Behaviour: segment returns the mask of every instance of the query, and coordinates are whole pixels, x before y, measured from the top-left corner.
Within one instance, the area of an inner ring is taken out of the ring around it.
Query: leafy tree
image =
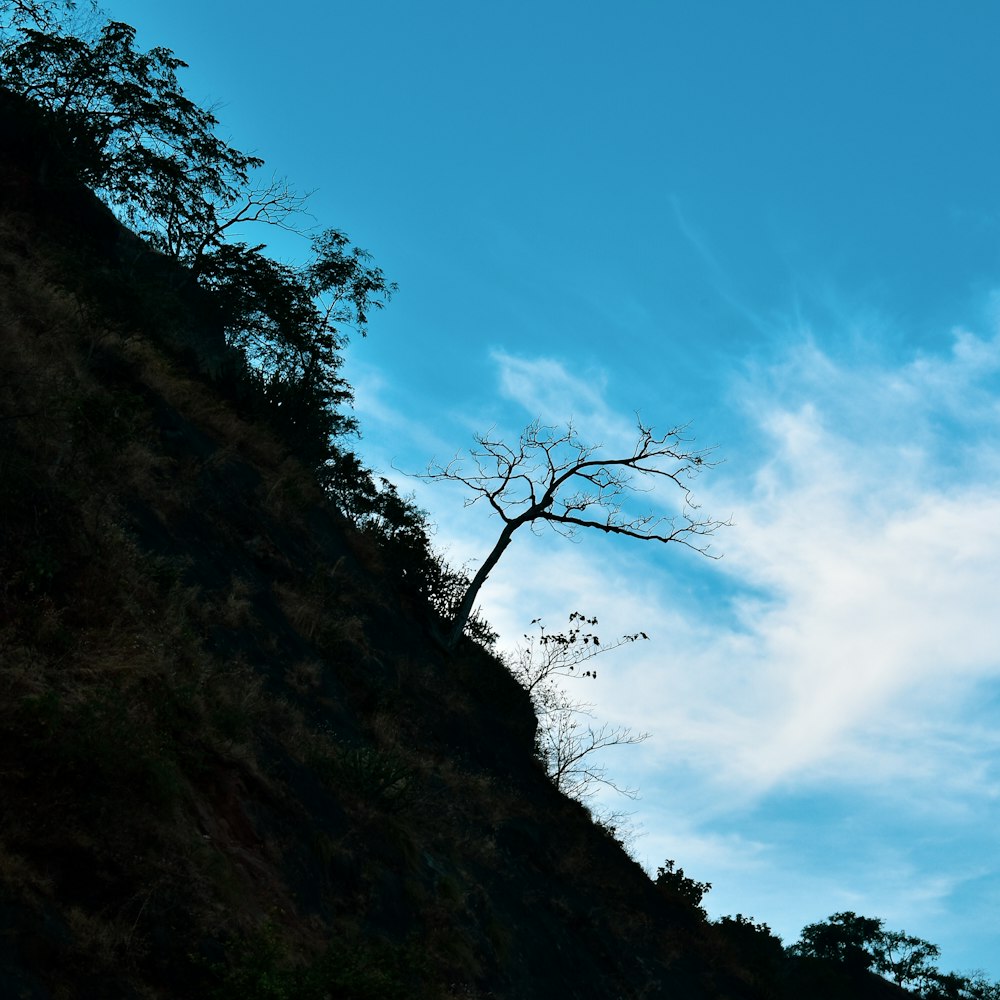
[[[757,922],[751,917],[745,916],[738,912],[735,916],[731,915],[722,916],[715,922],[716,926],[727,931],[731,931],[733,936],[750,935],[780,943],[780,939],[774,933],[766,922]],[[710,890],[712,885],[705,883]],[[679,874],[683,874],[682,869]]]
[[[883,931],[880,937],[876,951],[875,968],[879,973],[905,988],[913,988],[925,983],[937,973],[936,967],[929,963],[940,956],[940,949],[932,943],[900,931]]]
[[[881,919],[863,917],[849,911],[833,914],[827,921],[807,925],[801,932],[800,939],[790,950],[795,955],[819,958],[844,964],[852,969],[869,970],[879,957],[884,923]]]
[[[91,34],[66,31],[73,4],[47,0],[0,0],[0,84],[43,109],[53,141],[86,184],[98,191],[120,215],[153,248],[186,265],[195,279],[213,295],[230,343],[243,351],[248,363],[243,374],[249,404],[255,415],[265,417],[294,444],[298,456],[319,466],[330,454],[330,439],[356,428],[355,420],[342,412],[351,397],[350,386],[338,375],[348,326],[365,334],[369,315],[387,302],[396,288],[342,232],[331,228],[313,237],[311,260],[297,268],[264,256],[265,246],[226,241],[231,233],[256,223],[293,229],[291,220],[301,213],[305,199],[280,180],[257,184],[252,179],[264,161],[237,150],[217,135],[218,119],[185,97],[177,74],[186,64],[163,46],[144,52],[135,47],[135,28],[112,20]]]
[[[957,977],[953,974],[947,978],[952,979],[959,978],[962,982],[962,988],[965,992],[964,1000],[990,1000],[1000,1000],[1000,983],[990,980],[981,972],[974,972],[970,977]]]
[[[619,536],[663,543],[679,543],[706,555],[710,546],[703,540],[728,522],[694,516],[697,509],[687,483],[709,464],[706,451],[692,450],[680,427],[659,436],[640,422],[637,440],[630,453],[601,457],[599,447],[583,444],[572,425],[563,431],[534,422],[527,426],[514,447],[489,435],[476,435],[477,447],[470,450],[474,468],[466,470],[460,457],[445,466],[431,464],[424,478],[460,482],[472,491],[467,506],[484,499],[504,523],[498,539],[476,573],[455,616],[447,645],[456,645],[481,588],[519,528],[529,524],[536,529],[546,525],[569,537],[582,528],[591,528]],[[624,501],[662,481],[669,481],[681,491],[681,512],[665,517],[625,510]]]
[[[943,973],[934,968],[928,968],[906,987],[913,991],[924,1000],[980,1000],[980,997],[988,997],[990,993],[980,994],[969,979],[954,973]]]
[[[738,913],[734,916],[729,915],[720,917],[713,925],[724,940],[738,957],[741,966],[753,975],[757,983],[765,986],[774,982],[784,961],[785,955],[781,940],[767,924]]]
[[[197,258],[210,244],[217,244],[226,227],[225,213],[239,203],[250,182],[250,173],[264,162],[232,147],[216,135],[217,118],[185,97],[177,73],[186,64],[163,46],[142,53],[135,48],[135,28],[122,22],[108,21],[92,39],[63,33],[49,18],[32,27],[21,19],[15,40],[3,48],[0,58],[4,86],[34,101],[48,113],[54,131],[83,181],[103,194],[137,232],[158,249],[182,259]]]
[[[798,942],[789,949],[792,954],[835,961],[855,970],[870,970],[927,1000],[1000,1000],[1000,984],[993,983],[980,973],[971,977],[941,972],[932,961],[941,955],[938,946],[902,931],[885,930],[883,920],[859,916],[851,911],[832,915],[828,920],[805,927]]]
[[[230,343],[243,351],[249,363],[249,372],[270,419],[299,442],[299,452],[311,442],[313,465],[320,465],[330,454],[329,439],[356,429],[356,421],[343,413],[342,407],[352,399],[351,386],[339,375],[346,338],[342,328],[349,325],[365,335],[369,313],[382,307],[396,289],[362,249],[352,247],[346,235],[331,228],[313,239],[311,262],[299,268],[274,261],[262,253],[263,246],[251,247],[241,243],[221,245],[198,261],[198,280],[215,295]]]

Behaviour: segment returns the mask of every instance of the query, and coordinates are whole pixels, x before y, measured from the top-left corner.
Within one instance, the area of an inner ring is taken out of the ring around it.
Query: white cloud
[[[686,804],[699,820],[744,807],[777,789],[825,783],[861,789],[889,787],[901,802],[912,788],[927,789],[912,800],[956,803],[969,794],[994,794],[998,781],[990,769],[997,742],[984,727],[969,729],[964,710],[980,689],[1000,679],[1000,617],[996,612],[996,567],[1000,566],[1000,419],[989,385],[1000,367],[1000,342],[957,331],[950,354],[920,357],[902,365],[853,368],[836,362],[807,340],[771,367],[751,369],[735,393],[743,415],[744,436],[726,447],[726,463],[695,484],[706,511],[733,515],[735,526],[718,539],[725,558],[712,564],[682,549],[610,540],[592,532],[573,545],[560,538],[521,532],[480,595],[488,617],[512,646],[538,614],[555,627],[571,609],[599,615],[604,638],[644,628],[654,639],[609,658],[583,697],[597,702],[602,716],[654,733],[649,743],[608,758],[609,770],[629,783],[655,789],[665,773],[690,773]],[[576,416],[580,431],[630,439],[631,419],[607,406],[600,372],[583,377],[552,358],[528,359],[497,352],[494,357],[505,394],[529,413],[557,423]],[[418,485],[419,499],[435,512],[441,545],[453,562],[481,559],[494,543],[499,524],[482,510],[461,511],[461,491]]]
[[[724,572],[768,594],[766,605],[748,598],[740,610],[775,700],[753,749],[741,755],[749,777],[767,784],[834,756],[842,769],[846,742],[859,726],[878,725],[888,738],[907,721],[928,685],[937,692],[937,708],[946,711],[973,679],[1000,675],[1000,624],[995,615],[996,566],[1000,565],[1000,492],[995,460],[972,464],[955,460],[958,452],[996,450],[996,410],[978,405],[960,414],[956,398],[980,399],[982,379],[997,369],[997,344],[958,334],[953,355],[935,365],[928,357],[897,371],[849,372],[813,352],[810,365],[799,364],[795,396],[807,385],[813,402],[790,410],[779,395],[749,395],[756,422],[770,437],[770,457],[754,476],[748,500],[739,500],[740,482],[727,483],[738,527],[728,540]],[[943,433],[934,426],[943,409],[960,422],[949,453],[941,454]],[[913,748],[898,748],[910,767]],[[879,419],[892,406],[891,421]]]
[[[996,613],[996,569],[1000,564],[1000,486],[996,407],[987,404],[987,381],[1000,367],[1000,344],[959,331],[950,356],[925,356],[898,368],[845,368],[807,342],[778,365],[753,372],[739,391],[756,464],[732,460],[698,484],[706,510],[732,510],[736,526],[719,541],[726,557],[708,570],[736,589],[736,597],[678,601],[669,588],[678,582],[656,563],[668,557],[638,544],[594,548],[599,539],[583,538],[578,548],[534,539],[517,541],[483,594],[488,615],[519,633],[543,605],[600,614],[613,632],[645,627],[659,641],[621,655],[605,672],[610,681],[594,690],[604,712],[655,734],[642,759],[649,776],[681,759],[705,770],[712,786],[725,785],[752,799],[783,783],[825,779],[865,783],[948,773],[942,755],[969,768],[969,751],[954,742],[963,705],[978,682],[1000,678],[1000,617]],[[514,399],[567,408],[569,399],[608,425],[627,423],[603,405],[600,379],[584,383],[551,358],[533,362],[497,354],[505,386]],[[959,459],[974,451],[982,461]],[[962,398],[977,404],[962,412]]]

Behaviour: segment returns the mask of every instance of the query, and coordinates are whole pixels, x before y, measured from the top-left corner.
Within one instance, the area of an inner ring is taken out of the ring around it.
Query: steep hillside
[[[425,582],[401,571],[388,539],[348,521],[285,439],[261,421],[224,335],[224,317],[183,267],[146,248],[82,185],[30,104],[0,92],[0,998],[320,998],[731,998],[907,995],[879,979],[816,962],[786,960],[778,941],[747,921],[709,924],[696,903],[668,883],[656,885],[581,805],[557,793],[535,756],[533,705],[502,664],[470,639],[446,652]]]
[[[532,754],[535,721],[529,700],[500,663],[470,641],[448,654],[432,638],[433,612],[385,574],[380,546],[339,517],[307,469],[267,430],[244,419],[224,377],[226,346],[207,306],[182,270],[142,248],[47,149],[23,104],[5,98],[0,119],[0,538],[0,779],[4,784],[0,822],[0,996],[439,997],[744,996],[741,974],[719,958],[699,916],[662,894],[582,807],[556,793]]]

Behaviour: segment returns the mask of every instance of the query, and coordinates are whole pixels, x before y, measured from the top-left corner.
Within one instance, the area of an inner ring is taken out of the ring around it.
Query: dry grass
[[[314,579],[307,587],[277,581],[272,585],[272,589],[284,614],[295,629],[310,642],[329,650],[345,647],[366,661],[374,656],[369,642],[364,621],[359,615],[346,609],[335,588],[328,584],[336,573],[336,569],[328,576],[326,584],[320,584]]]
[[[95,967],[119,974],[139,960],[146,951],[146,943],[137,930],[143,911],[141,899],[134,920],[125,915],[109,918],[78,907],[70,907],[66,913],[66,922],[71,935],[73,950],[90,970]]]
[[[39,895],[46,896],[51,893],[54,883],[52,878],[42,873],[21,855],[10,849],[0,838],[0,883],[8,893],[22,900],[36,899]]]
[[[216,612],[219,623],[230,629],[252,628],[256,625],[256,621],[253,610],[253,595],[249,582],[234,575],[231,579],[230,587],[221,600],[216,603]]]
[[[295,691],[300,694],[309,694],[318,690],[322,684],[323,667],[322,663],[314,658],[291,663],[285,672],[284,678],[287,684]]]

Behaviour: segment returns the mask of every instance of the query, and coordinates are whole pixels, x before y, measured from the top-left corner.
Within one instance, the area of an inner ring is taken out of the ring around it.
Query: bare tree
[[[564,431],[534,421],[523,431],[514,447],[490,435],[476,435],[477,447],[471,449],[472,468],[465,468],[461,456],[444,466],[432,464],[423,478],[460,482],[472,491],[467,507],[483,499],[504,522],[499,537],[472,580],[454,618],[445,644],[452,649],[460,638],[480,590],[519,528],[530,523],[535,530],[546,524],[565,536],[573,536],[582,528],[591,528],[615,535],[663,543],[677,542],[708,556],[710,544],[704,540],[729,522],[699,517],[688,484],[703,468],[711,466],[707,450],[693,450],[682,426],[657,436],[651,428],[638,421],[638,439],[630,453],[610,456],[600,455],[601,447],[582,443],[571,423]],[[635,512],[627,507],[634,494],[648,492],[665,480],[680,490],[680,511],[671,516]]]
[[[572,699],[555,678],[570,679],[597,678],[594,667],[577,669],[600,654],[614,650],[625,644],[649,638],[644,631],[626,635],[613,642],[602,644],[595,633],[584,630],[584,626],[597,626],[597,620],[574,611],[569,617],[569,627],[563,633],[547,633],[539,618],[531,623],[538,626],[539,636],[527,636],[507,662],[511,672],[531,696],[539,723],[536,739],[536,749],[556,787],[583,802],[593,796],[597,785],[603,784],[630,798],[636,798],[637,789],[620,785],[608,777],[606,769],[595,757],[602,750],[615,746],[639,744],[649,737],[649,733],[635,733],[627,727],[608,724],[594,725],[593,705]]]
[[[255,224],[261,224],[302,236],[309,235],[309,228],[296,222],[310,216],[306,208],[311,193],[297,192],[286,179],[276,177],[250,186],[249,175],[247,186],[227,193],[226,201],[205,199],[198,203],[185,203],[179,200],[171,200],[160,215],[143,220],[146,226],[141,232],[155,246],[168,255],[185,261],[197,275],[209,254],[223,244],[232,231],[242,231]]]
[[[537,738],[537,750],[555,786],[569,796],[584,801],[593,795],[597,786],[602,784],[629,798],[637,798],[638,789],[619,784],[608,776],[605,766],[598,761],[599,752],[614,746],[633,745],[644,742],[651,734],[644,732],[636,733],[627,727],[589,721],[594,718],[591,704],[574,701],[561,689],[553,685],[537,691],[536,706],[540,723]]]

